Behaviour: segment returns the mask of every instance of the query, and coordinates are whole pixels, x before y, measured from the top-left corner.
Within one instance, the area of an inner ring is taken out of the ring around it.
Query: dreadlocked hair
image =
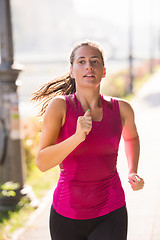
[[[52,99],[56,96],[61,95],[68,95],[76,92],[76,88],[75,79],[71,77],[69,73],[67,73],[67,74],[61,77],[56,78],[53,80],[47,83],[45,83],[36,91],[32,93],[30,100],[33,101],[37,101],[39,102],[38,105],[41,105],[40,116],[42,116],[45,112],[48,105],[51,100]],[[104,57],[103,52],[100,47],[96,42],[88,41],[84,42],[83,42],[76,44],[70,56],[70,65],[73,66],[73,63],[75,58],[76,50],[81,47],[84,46],[89,46],[94,48],[98,50],[100,54],[102,60],[103,66],[104,64]]]

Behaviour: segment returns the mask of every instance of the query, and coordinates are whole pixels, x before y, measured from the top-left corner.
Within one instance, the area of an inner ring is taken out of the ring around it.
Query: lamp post
[[[154,1],[155,0],[151,0],[153,1],[150,1],[150,23],[149,28],[150,44],[150,62],[149,67],[150,73],[153,73],[154,63],[154,55],[155,45],[154,32],[154,28],[153,17],[154,19],[153,15]]]
[[[133,69],[133,16],[132,11],[133,5],[132,7],[133,3],[132,0],[129,0],[129,36],[128,34],[129,40],[129,75],[128,90],[127,88],[128,92],[128,93],[132,93],[133,89],[133,82],[134,78]]]
[[[10,6],[10,0],[0,0],[0,40],[1,50],[0,52],[1,56],[0,71],[0,152],[0,183],[4,183],[8,181],[18,182],[22,188],[24,181],[25,175],[24,158],[24,154],[21,142],[20,129],[19,121],[18,98],[16,80],[21,70],[17,68],[14,64],[12,33],[11,17]]]

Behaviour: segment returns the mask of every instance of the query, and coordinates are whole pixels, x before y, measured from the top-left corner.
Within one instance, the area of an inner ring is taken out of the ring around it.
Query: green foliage
[[[34,208],[30,206],[28,198],[25,196],[23,197],[22,197],[16,206],[17,207],[13,210],[5,211],[0,211],[0,239],[6,240],[10,239],[12,235],[15,230],[24,226],[24,224],[28,219],[30,215],[34,210]]]
[[[35,166],[32,171],[33,174],[30,173],[28,178],[27,180],[27,184],[32,186],[32,187],[37,198],[42,198],[48,190],[52,188],[52,186],[54,186],[58,180],[59,174],[59,168],[58,166],[53,169],[49,170],[46,172],[42,172]]]
[[[25,121],[24,119],[23,122],[23,132],[24,138],[23,143],[25,151],[26,160],[27,170],[27,176],[28,178],[31,173],[32,175],[32,171],[35,167],[35,162],[37,150],[38,142],[41,130],[41,127],[42,123],[39,119],[35,118],[30,118]]]
[[[101,93],[107,96],[110,96],[124,98],[128,100],[132,98],[138,91],[143,85],[150,77],[151,76],[149,62],[144,62],[143,64],[137,67],[134,67],[133,72],[134,77],[133,86],[133,92],[132,94],[128,94],[129,76],[129,70],[120,71],[120,72],[113,74],[102,81]],[[159,66],[159,63],[155,61],[154,66],[153,73],[156,71]]]
[[[112,75],[110,77],[103,80],[101,91],[102,93],[103,94],[107,96],[119,97],[123,97],[125,95],[126,89],[126,81],[128,74],[129,73],[125,70]]]
[[[17,190],[20,186],[20,184],[19,183],[15,183],[11,181],[9,181],[3,184],[0,184],[0,197],[6,196],[7,197],[12,197],[16,196],[16,194],[15,190]]]

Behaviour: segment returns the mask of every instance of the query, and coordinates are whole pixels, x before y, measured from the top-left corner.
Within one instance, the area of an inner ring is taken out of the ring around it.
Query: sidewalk
[[[160,69],[141,90],[132,103],[135,113],[137,126],[140,137],[141,145],[141,151],[139,167],[139,175],[143,177],[145,181],[145,186],[143,190],[135,192],[131,189],[127,180],[127,161],[125,157],[123,145],[123,141],[121,141],[118,163],[118,168],[122,182],[125,191],[129,218],[128,240],[160,240],[160,190],[159,192],[160,186],[160,135]],[[26,229],[13,236],[13,240],[50,240],[48,222],[50,207],[52,199],[52,193],[49,193],[38,210],[33,215]]]
[[[126,159],[123,151],[123,147],[122,145],[119,157],[119,169],[122,182],[126,195],[126,199],[128,208],[129,222],[128,236],[128,240],[160,240],[160,190],[159,192],[160,186],[160,136],[160,69],[141,90],[132,103],[135,113],[136,122],[140,138],[141,148],[140,160],[139,165],[139,175],[143,177],[145,181],[145,186],[143,190],[137,192],[133,192],[130,187],[126,180],[127,176],[127,168]],[[123,145],[123,142],[120,144]]]
[[[13,235],[11,240],[50,240],[49,227],[49,215],[52,199],[53,194],[53,190],[51,190],[41,202],[39,208],[33,213],[31,217],[27,223],[24,228],[21,229],[16,231]]]

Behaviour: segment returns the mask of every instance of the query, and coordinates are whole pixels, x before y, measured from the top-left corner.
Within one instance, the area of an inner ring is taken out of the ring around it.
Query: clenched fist
[[[142,189],[144,186],[144,180],[141,178],[135,173],[131,174],[130,173],[128,177],[129,181],[129,182],[133,190],[136,191]]]
[[[87,110],[83,116],[78,117],[77,124],[76,132],[75,134],[79,137],[81,141],[84,141],[86,139],[86,135],[88,135],[92,128],[92,119],[91,115],[90,110]]]

